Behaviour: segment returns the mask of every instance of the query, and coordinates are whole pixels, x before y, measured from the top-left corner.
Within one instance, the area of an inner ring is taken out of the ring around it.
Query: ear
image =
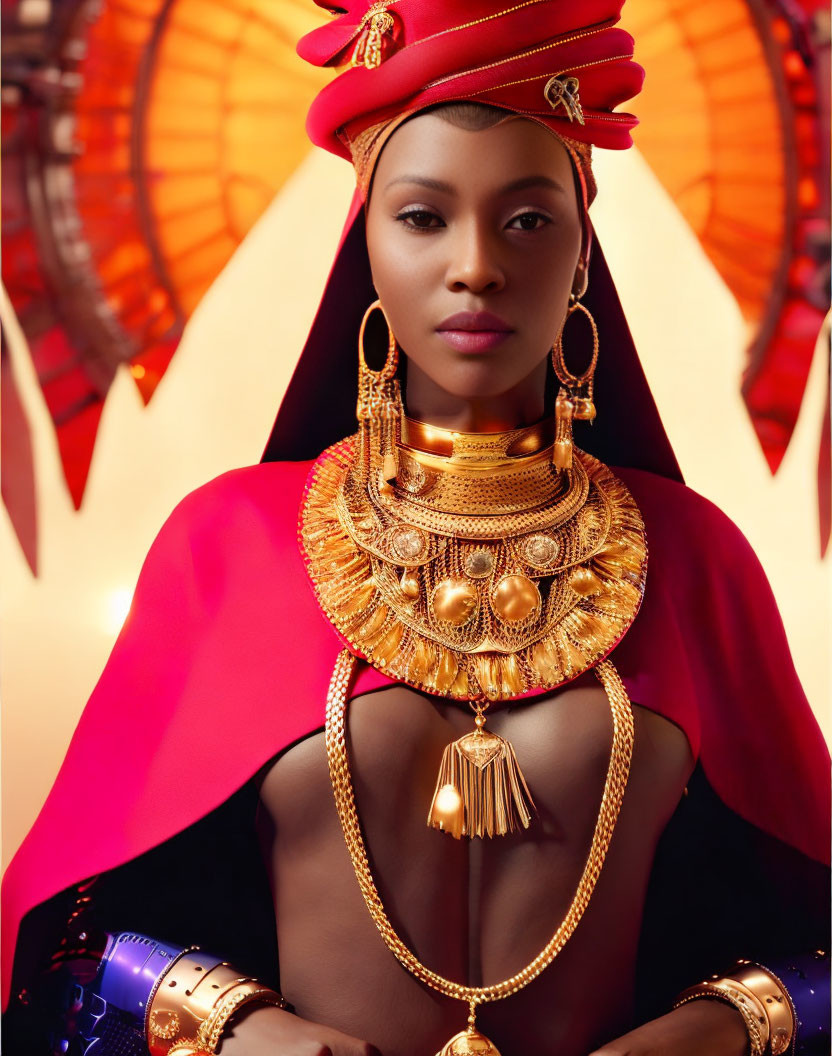
[[[583,229],[582,240],[579,258],[577,263],[571,291],[574,297],[580,300],[587,291],[590,258],[593,239],[593,228],[585,210],[583,216]]]
[[[587,251],[582,250],[575,272],[572,287],[572,294],[575,299],[580,300],[586,292],[588,281],[588,276],[589,264]]]

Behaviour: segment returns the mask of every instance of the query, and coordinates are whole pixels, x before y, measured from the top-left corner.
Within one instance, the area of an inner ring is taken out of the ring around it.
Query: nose
[[[446,271],[446,285],[448,289],[456,291],[468,290],[475,293],[496,292],[505,286],[505,275],[499,259],[495,236],[485,224],[474,219],[470,222],[457,224],[451,238],[446,241],[450,254]]]

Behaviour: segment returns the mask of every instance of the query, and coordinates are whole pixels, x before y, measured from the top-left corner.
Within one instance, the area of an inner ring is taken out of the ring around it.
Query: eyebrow
[[[546,175],[530,175],[513,181],[500,188],[497,193],[504,194],[539,187],[564,192],[563,185],[558,181]],[[457,192],[455,187],[448,182],[414,174],[396,177],[387,184],[385,190],[389,189],[395,185],[404,183],[417,185],[454,196]]]

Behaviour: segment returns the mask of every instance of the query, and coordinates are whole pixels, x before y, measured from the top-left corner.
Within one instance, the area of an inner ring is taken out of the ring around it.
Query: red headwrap
[[[596,189],[590,166],[592,144],[621,150],[632,145],[630,131],[638,122],[632,114],[614,112],[615,107],[640,92],[645,73],[633,60],[633,37],[614,27],[623,3],[603,0],[581,5],[579,9],[560,0],[525,0],[510,6],[492,0],[474,5],[463,0],[432,4],[419,0],[393,0],[368,6],[361,0],[349,4],[345,13],[300,40],[299,55],[317,66],[351,65],[320,92],[311,106],[306,127],[313,143],[354,161],[361,193],[365,197],[373,167],[386,140],[404,120],[416,112],[444,102],[464,100],[487,104],[531,118],[550,130],[565,144],[578,176],[585,208],[592,202]],[[330,4],[317,0],[319,5],[335,11]]]
[[[631,114],[613,112],[616,106],[635,96],[642,89],[643,69],[633,61],[633,37],[616,27],[623,0],[588,0],[579,4],[562,0],[526,0],[508,5],[505,0],[442,0],[397,0],[369,5],[365,0],[348,0],[345,13],[304,37],[297,47],[302,58],[317,66],[338,66],[349,61],[358,63],[325,87],[314,100],[308,116],[307,129],[314,144],[349,158],[348,144],[366,128],[386,118],[450,100],[479,101],[526,115],[575,140],[615,149],[631,146],[630,130],[638,123]],[[320,6],[341,11],[329,3],[318,0]]]

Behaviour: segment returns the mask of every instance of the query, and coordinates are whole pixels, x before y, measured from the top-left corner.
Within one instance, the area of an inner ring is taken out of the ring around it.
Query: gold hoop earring
[[[359,425],[360,442],[363,448],[360,462],[365,468],[368,483],[370,478],[369,468],[371,457],[380,458],[381,466],[377,481],[378,492],[385,497],[391,497],[398,472],[397,451],[401,436],[401,418],[403,412],[399,382],[396,376],[398,364],[398,345],[381,302],[377,299],[366,309],[360,326],[358,344],[358,395],[356,413]],[[388,329],[388,347],[385,362],[379,370],[373,370],[367,363],[365,351],[365,332],[369,318],[375,309],[381,311]]]
[[[388,387],[395,377],[398,364],[398,346],[388,319],[378,298],[368,306],[361,321],[358,343],[358,366],[359,388],[357,408],[357,416],[359,420],[375,417],[383,416]],[[384,317],[388,332],[388,349],[385,364],[377,371],[373,370],[367,363],[364,345],[366,326],[374,310],[379,310]]]
[[[594,375],[598,360],[599,350],[599,334],[594,318],[588,308],[577,298],[572,297],[564,325],[552,350],[552,361],[556,375],[561,383],[575,400],[575,418],[583,420],[592,420],[596,415],[596,410],[592,399],[594,383]],[[591,326],[593,339],[593,350],[589,364],[580,375],[573,374],[566,365],[563,342],[563,331],[569,319],[578,310],[584,313]]]
[[[591,313],[575,294],[570,294],[570,303],[564,323],[552,349],[552,363],[555,374],[561,385],[555,403],[555,439],[551,460],[556,469],[565,471],[571,469],[573,448],[572,419],[593,421],[597,415],[593,397],[594,387],[594,376],[599,354],[599,336],[597,326]],[[570,317],[578,310],[584,313],[591,326],[593,341],[593,349],[589,364],[579,376],[569,370],[565,360],[563,340],[563,332]]]

